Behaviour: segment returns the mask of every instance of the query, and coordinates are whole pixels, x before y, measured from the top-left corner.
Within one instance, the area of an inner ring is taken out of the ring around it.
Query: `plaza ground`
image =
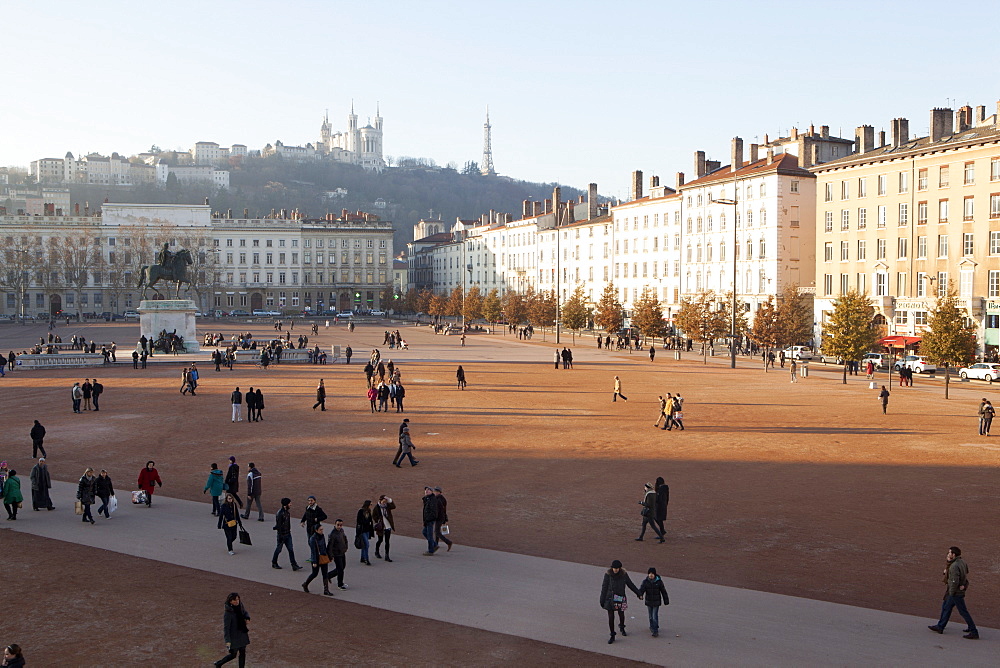
[[[119,491],[130,487],[146,459],[155,459],[168,495],[199,501],[209,465],[235,454],[243,466],[254,460],[264,473],[265,502],[271,512],[280,496],[317,495],[328,514],[352,522],[360,502],[386,492],[396,500],[399,533],[419,537],[422,486],[428,483],[444,487],[456,541],[468,545],[605,567],[616,557],[635,575],[652,566],[669,576],[935,618],[941,595],[940,575],[948,545],[961,545],[971,569],[969,605],[980,627],[1000,626],[996,474],[999,445],[977,435],[977,401],[996,394],[984,384],[954,384],[948,402],[939,383],[918,377],[913,388],[893,388],[887,417],[861,375],[842,386],[838,372],[813,369],[809,378],[792,385],[786,370],[763,373],[758,362],[743,359],[737,371],[687,354],[683,359],[599,351],[588,336],[573,346],[577,369],[552,369],[552,341],[521,342],[498,334],[470,336],[464,350],[456,337],[433,336],[427,328],[404,328],[410,351],[389,351],[381,344],[384,326],[362,326],[351,334],[344,327],[319,330],[318,343],[353,346],[355,365],[279,365],[266,372],[247,366],[216,373],[205,357],[198,397],[179,395],[180,366],[153,364],[150,368],[16,372],[1,380],[6,436],[3,455],[28,481],[31,419],[37,418],[49,429],[46,446],[54,479],[74,482],[86,466],[109,469]],[[115,632],[145,608],[113,598],[106,616],[94,615],[92,605],[64,605],[66,587],[99,602],[101,587],[148,590],[163,598],[153,619],[133,627],[142,639],[155,639],[161,623],[186,647],[218,647],[220,598],[231,588],[252,592],[255,585],[189,569],[161,566],[153,583],[142,582],[149,566],[141,560],[19,534],[4,534],[17,548],[0,559],[37,606],[61,615],[45,615],[47,625],[58,620],[64,645],[107,646],[109,666],[143,644]],[[494,664],[510,660],[560,663],[598,661],[597,655],[562,656],[576,650],[461,628],[450,642],[448,625],[345,603],[352,610],[336,617],[411,625],[451,646],[455,663]],[[400,366],[419,467],[391,468],[399,414],[371,414],[364,394],[363,359],[374,346]],[[667,544],[636,543],[642,484],[664,475],[671,489]],[[262,387],[266,405],[263,423],[230,423],[229,394],[235,385]],[[73,415],[69,406],[69,386],[96,373],[106,387],[101,413]],[[686,432],[654,430],[658,393],[679,392],[685,397]],[[8,629],[41,660],[53,636],[30,615],[9,621]],[[75,331],[98,340],[134,340],[136,325],[60,326],[64,341]],[[0,326],[0,350],[20,349],[45,332],[41,327]],[[445,663],[449,660],[400,642],[396,662]],[[360,631],[344,641],[355,662],[375,662]],[[316,663],[303,643],[288,641],[288,665]],[[328,390],[328,412],[311,411],[316,382],[323,376]],[[596,605],[580,617],[599,636],[606,625]],[[273,594],[306,612],[316,603],[286,591]],[[620,375],[628,402],[610,402],[614,375]],[[453,374],[461,362],[470,387],[457,391]],[[217,321],[207,327],[228,334],[246,326]],[[478,643],[465,643],[463,632],[485,634]],[[571,585],[599,590],[600,579]],[[250,330],[268,337],[274,330],[262,326]],[[108,564],[120,577],[102,579]]]

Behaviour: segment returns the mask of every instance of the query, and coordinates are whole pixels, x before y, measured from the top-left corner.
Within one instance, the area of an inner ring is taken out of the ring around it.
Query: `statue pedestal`
[[[197,338],[195,313],[196,307],[193,300],[179,300],[142,300],[137,310],[140,315],[140,336],[145,335],[148,339],[156,340],[161,331],[174,332],[183,339],[185,352],[200,352],[200,346]]]

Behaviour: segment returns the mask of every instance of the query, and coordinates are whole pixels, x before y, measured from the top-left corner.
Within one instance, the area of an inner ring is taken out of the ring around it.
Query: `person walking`
[[[73,411],[73,413],[77,414],[81,413],[80,407],[83,397],[83,393],[79,382],[75,382],[71,389],[71,396]]]
[[[4,648],[3,653],[3,657],[1,665],[7,668],[23,668],[25,664],[22,648],[17,643],[12,643]]]
[[[346,364],[350,364],[350,361],[353,354],[353,352],[352,348],[348,345],[345,350],[345,352]]]
[[[789,369],[790,373],[791,383],[797,383],[797,371],[798,367],[795,358],[791,359]]]
[[[991,402],[987,399],[983,398],[978,411],[980,420],[979,429],[979,434],[988,437],[990,430],[992,421],[995,416],[995,410],[992,406]]]
[[[615,640],[616,635],[614,623],[615,612],[617,612],[619,623],[619,630],[623,636],[628,636],[625,627],[625,613],[627,609],[626,586],[637,595],[641,594],[622,567],[622,562],[616,559],[612,563],[610,568],[605,572],[600,595],[600,606],[607,611],[610,636],[607,644],[612,644]]]
[[[82,520],[84,523],[89,522],[93,525],[95,522],[91,512],[91,507],[95,501],[95,488],[96,478],[93,468],[88,467],[78,482],[78,488],[76,497],[82,506]]]
[[[228,654],[213,664],[217,667],[221,666],[238,657],[238,668],[244,668],[246,661],[246,648],[250,643],[248,631],[248,624],[250,616],[243,605],[238,593],[234,592],[226,597],[223,625],[224,638]]]
[[[242,507],[242,502],[239,498],[240,476],[240,467],[236,462],[235,456],[229,456],[229,464],[225,474],[226,491],[234,496]]]
[[[30,436],[33,446],[33,453],[32,458],[36,460],[40,451],[42,457],[48,457],[43,446],[43,443],[46,431],[43,425],[36,419],[33,426],[30,431]]]
[[[662,395],[658,395],[659,409],[659,415],[657,419],[654,423],[654,427],[659,427],[660,421],[663,420],[664,426],[660,428],[666,431],[668,422],[667,409],[668,401]]]
[[[405,397],[405,389],[399,381],[399,372],[397,369],[394,383],[396,390],[396,412],[405,412],[403,405],[403,401]]]
[[[404,458],[408,458],[412,467],[419,465],[419,460],[414,459],[412,452],[415,448],[410,437],[409,428],[404,427],[399,437],[399,454],[393,464],[399,469]]]
[[[396,506],[390,497],[383,494],[379,496],[378,502],[375,506],[372,515],[374,526],[374,530],[378,538],[376,543],[375,552],[376,558],[382,559],[383,557],[380,551],[383,541],[385,545],[385,551],[384,560],[391,563],[392,560],[389,555],[390,543],[391,535],[394,530],[394,521],[392,515],[392,511]]]
[[[37,511],[44,508],[50,511],[54,509],[49,493],[51,486],[51,479],[49,470],[48,470],[45,457],[41,457],[31,470],[29,478],[30,478],[32,494],[32,504],[33,510]]]
[[[307,499],[307,505],[299,525],[306,527],[307,538],[311,538],[317,526],[327,519],[327,515],[318,504],[315,496],[309,496]],[[324,543],[324,551],[325,549],[325,541]]]
[[[873,361],[869,360],[866,364],[866,379],[873,379],[875,369]]]
[[[190,389],[190,376],[189,367],[182,368],[181,379],[181,385],[179,390],[180,394],[185,395]]]
[[[649,354],[650,362],[654,362],[655,356],[655,346],[652,342],[649,349]]]
[[[95,487],[95,495],[102,501],[102,505],[98,509],[98,515],[104,515],[106,519],[110,519],[110,510],[109,506],[111,497],[115,496],[112,481],[106,469],[102,469],[99,476],[96,478]]]
[[[644,496],[643,500],[639,502],[642,507],[641,515],[642,521],[640,536],[634,540],[640,542],[644,540],[644,536],[647,526],[651,527],[661,544],[664,542],[664,537],[656,522],[656,491],[651,483],[644,484]]]
[[[654,489],[656,493],[656,503],[655,518],[657,527],[662,538],[665,537],[665,528],[664,523],[667,517],[667,511],[669,500],[669,487],[665,482],[663,476],[657,478],[654,484]]]
[[[334,527],[328,538],[327,549],[327,554],[335,565],[335,571],[328,576],[330,580],[336,575],[338,588],[345,591],[348,587],[344,582],[344,578],[346,566],[346,554],[349,548],[347,537],[343,529],[343,520],[338,518],[334,523]]]
[[[262,412],[265,407],[264,398],[262,392],[262,390],[258,387],[255,392],[256,421],[263,421]]]
[[[447,500],[443,495],[441,486],[435,486],[433,490],[438,503],[439,508],[438,517],[435,526],[435,540],[437,543],[444,542],[447,546],[447,551],[451,550],[453,545],[453,541],[449,539],[450,529],[448,525],[447,504]]]
[[[154,490],[157,484],[162,488],[162,482],[155,467],[155,462],[151,460],[146,463],[146,466],[139,472],[137,484],[140,490],[144,491],[146,496],[146,506],[151,508],[151,503]]]
[[[682,409],[683,405],[683,400],[679,394],[671,398],[671,406],[669,410],[669,418],[670,428],[667,430],[672,430],[673,426],[677,426],[681,431],[685,430],[683,423],[683,413]]]
[[[965,604],[965,598],[968,587],[968,575],[969,569],[966,563],[961,557],[962,552],[959,547],[951,546],[946,556],[946,566],[943,572],[943,581],[947,586],[943,601],[940,619],[937,624],[927,627],[933,631],[942,635],[951,616],[953,609],[957,607],[960,614],[967,624],[965,639],[979,639],[979,632]]]
[[[239,522],[239,513],[236,501],[232,494],[227,492],[222,503],[221,502],[218,515],[217,528],[224,531],[228,551],[229,555],[234,555],[233,544],[237,537]]]
[[[371,500],[365,500],[362,506],[357,513],[356,524],[356,544],[360,538],[361,545],[360,563],[371,566],[369,555],[370,538],[375,536],[373,516],[371,506]]]
[[[464,390],[467,384],[465,372],[461,364],[460,366],[459,364],[456,374],[458,389]]]
[[[878,398],[881,404],[883,414],[886,414],[887,410],[887,406],[889,401],[890,393],[887,389],[885,385],[882,385]]]
[[[291,515],[290,510],[291,498],[285,497],[280,500],[281,507],[275,516],[275,524],[273,528],[276,532],[276,547],[272,557],[272,568],[277,569],[283,568],[277,562],[279,556],[283,548],[287,549],[292,571],[300,571],[302,567],[298,565],[295,559],[291,531]]]
[[[647,609],[649,621],[649,627],[652,637],[658,637],[659,625],[659,606],[664,605],[669,605],[669,598],[662,580],[658,575],[655,568],[650,567],[647,574],[647,578],[643,580],[639,587],[639,596],[643,599]]]
[[[221,470],[216,463],[212,463],[209,475],[202,493],[210,493],[212,498],[212,510],[211,515],[217,516],[220,508],[220,498],[227,487]]]
[[[383,412],[388,412],[388,401],[390,393],[388,386],[385,382],[380,381],[377,388],[378,394],[378,411]]]
[[[253,462],[250,461],[247,476],[246,505],[245,512],[242,519],[249,519],[250,512],[255,501],[258,509],[258,522],[264,522],[264,515],[261,501],[262,487],[262,475]]]
[[[627,397],[621,393],[621,382],[619,376],[616,375],[614,379],[614,387],[613,402],[616,402],[619,395],[624,401],[628,401]]]
[[[431,487],[425,485],[422,499],[423,507],[422,514],[423,528],[422,533],[427,541],[428,545],[427,551],[422,554],[425,556],[431,556],[436,552],[438,545],[436,538],[436,524],[439,511],[439,505]]]
[[[92,383],[92,389],[93,409],[95,412],[100,410],[99,405],[99,400],[104,391],[104,386],[95,378]]]
[[[310,549],[310,557],[311,573],[301,585],[305,592],[309,594],[309,584],[322,572],[323,594],[327,596],[333,596],[329,589],[329,579],[328,566],[330,559],[327,553],[327,545],[322,524],[317,524],[310,536],[308,542]]]
[[[0,490],[0,495],[2,495],[4,506],[8,516],[6,520],[16,521],[17,517],[17,512],[23,502],[20,479],[16,476],[16,470],[11,469],[6,477]],[[387,553],[388,551],[388,542],[387,544]]]
[[[232,422],[242,421],[242,406],[243,396],[238,385],[231,394],[232,414]]]
[[[196,397],[196,391],[199,381],[200,375],[195,362],[192,362],[188,375],[188,383],[191,395]]]
[[[323,379],[320,379],[316,391],[316,402],[313,406],[313,411],[320,405],[322,411],[326,411],[325,400],[326,402],[326,391]]]

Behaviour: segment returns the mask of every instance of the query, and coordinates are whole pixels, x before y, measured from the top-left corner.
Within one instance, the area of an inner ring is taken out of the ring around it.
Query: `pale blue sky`
[[[909,117],[911,135],[926,134],[930,107],[984,104],[994,114],[999,96],[996,37],[999,3],[863,2],[529,2],[497,0],[493,2],[254,2],[137,2],[36,0],[3,4],[5,101],[0,108],[0,165],[27,165],[32,159],[90,152],[134,154],[155,145],[188,150],[198,139],[258,148],[277,139],[289,144],[315,143],[326,107],[336,131],[344,128],[352,98],[363,124],[381,102],[387,155],[434,158],[441,165],[481,159],[484,110],[490,106],[495,166],[500,173],[535,181],[558,181],[581,188],[595,180],[603,194],[626,196],[629,173],[636,168],[672,183],[674,171],[691,172],[692,152],[701,149],[727,164],[730,138],[739,134],[748,142],[814,123],[853,138],[853,128],[865,122],[886,130],[892,117]]]

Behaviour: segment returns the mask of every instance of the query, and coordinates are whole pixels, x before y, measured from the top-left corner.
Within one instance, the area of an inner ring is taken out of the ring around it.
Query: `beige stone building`
[[[811,168],[817,178],[816,301],[817,339],[838,295],[854,289],[870,296],[877,307],[876,322],[889,339],[882,344],[902,349],[916,347],[936,301],[951,286],[958,294],[963,309],[977,328],[980,353],[995,353],[1000,339],[1000,128],[997,115],[986,116],[985,107],[964,107],[953,113],[951,109],[931,110],[929,136],[910,138],[907,118],[894,118],[889,139],[882,132],[877,141],[872,126],[860,126],[855,133],[858,153]]]

